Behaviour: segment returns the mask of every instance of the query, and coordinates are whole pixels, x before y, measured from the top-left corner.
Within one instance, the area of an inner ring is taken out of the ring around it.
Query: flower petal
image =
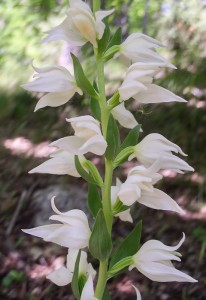
[[[81,297],[80,300],[98,300],[94,295],[94,290],[92,278],[93,277],[89,276],[87,281],[82,291]]]
[[[136,95],[133,95],[133,98],[139,102],[142,103],[146,104],[149,103],[153,103],[172,102],[187,102],[187,101],[171,92],[170,91],[159,86],[154,84],[148,84],[147,83],[146,88],[148,88],[143,91],[138,92]]]
[[[36,106],[34,111],[36,112],[38,109],[43,108],[47,106],[53,107],[57,107],[64,104],[70,100],[73,96],[76,91],[74,87],[73,89],[60,93],[49,93],[41,98],[38,102]]]
[[[145,262],[144,265],[138,266],[138,270],[147,277],[152,280],[158,282],[170,282],[174,281],[181,282],[197,282],[197,280],[196,280],[190,276],[172,267],[167,266],[161,263],[155,262]]]
[[[120,218],[121,221],[133,223],[133,221],[132,217],[130,213],[130,209],[128,209],[126,210],[115,215],[115,216]]]
[[[120,125],[126,128],[132,129],[133,128],[137,125],[138,125],[138,123],[133,115],[130,111],[125,108],[124,103],[121,103],[121,104],[112,109],[112,114],[115,119],[120,123]]]
[[[172,198],[162,191],[158,189],[154,188],[153,191],[150,191],[142,190],[140,198],[137,199],[138,202],[146,206],[154,209],[167,210],[176,212],[182,215],[186,214],[185,213],[181,208]]]
[[[132,285],[135,290],[137,298],[135,299],[138,300],[142,300],[141,294],[140,293],[138,289],[133,285]]]
[[[73,275],[66,267],[62,267],[49,274],[46,278],[50,280],[55,284],[59,286],[64,286],[69,284],[70,283],[71,283]]]
[[[36,173],[42,173],[60,175],[68,175],[76,177],[80,177],[80,176],[75,167],[74,156],[69,153],[65,151],[56,151],[56,155],[43,163],[30,171],[29,170],[29,174]]]

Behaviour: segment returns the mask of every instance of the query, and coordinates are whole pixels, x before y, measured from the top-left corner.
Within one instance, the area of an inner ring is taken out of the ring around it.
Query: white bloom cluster
[[[186,171],[194,171],[191,166],[173,153],[186,156],[179,146],[173,143],[160,134],[152,133],[143,138],[137,145],[133,147],[128,160],[136,158],[141,165],[134,167],[129,171],[126,181],[122,183],[117,179],[116,185],[111,187],[111,207],[115,211],[114,215],[124,221],[133,222],[130,212],[130,207],[137,202],[153,209],[168,210],[181,214],[185,213],[176,202],[168,195],[154,186],[162,177],[160,170],[169,169],[179,173]],[[109,101],[105,102],[108,114],[112,114],[114,118],[125,128],[133,129],[138,123],[134,116],[125,106],[125,102],[131,98],[141,104],[171,102],[185,102],[185,100],[165,89],[153,83],[154,77],[162,67],[176,68],[155,51],[162,46],[160,42],[141,33],[133,33],[119,46],[117,55],[128,67],[125,78],[117,91],[118,99],[115,104]],[[60,224],[54,224],[23,230],[24,232],[41,238],[45,241],[53,242],[64,247],[68,248],[67,264],[46,277],[59,286],[63,286],[72,282],[77,256],[81,249],[79,272],[86,280],[79,300],[98,300],[94,294],[93,280],[96,273],[91,264],[87,263],[87,253],[81,250],[88,247],[91,233],[87,217],[83,211],[76,209],[63,213],[56,208],[53,197],[51,201],[52,208],[56,215],[51,215],[50,220],[60,222]],[[87,115],[67,119],[74,131],[74,135],[65,137],[50,143],[58,149],[50,155],[50,159],[30,171],[30,173],[45,173],[80,177],[75,165],[75,154],[79,157],[80,163],[85,161],[84,155],[89,152],[98,155],[104,155],[108,146],[105,135],[103,136],[100,122],[91,116]],[[69,0],[70,5],[66,17],[62,23],[49,31],[45,41],[63,40],[77,47],[81,47],[87,42],[91,43],[97,54],[98,41],[102,39],[105,28],[104,18],[110,15],[113,11],[97,11],[93,13],[88,5],[83,0]],[[178,245],[173,247],[167,246],[159,241],[153,240],[146,242],[132,258],[133,262],[129,269],[136,267],[142,274],[155,281],[178,281],[197,282],[192,277],[175,269],[170,260],[180,261],[180,253],[175,251],[184,243],[185,235]],[[84,89],[64,66],[52,66],[51,67],[39,68],[33,67],[36,72],[34,81],[21,86],[27,90],[37,92],[46,93],[37,103],[35,111],[46,106],[55,107],[62,105],[69,101],[75,93],[82,95]],[[134,286],[137,300],[142,300],[139,290]],[[116,209],[119,203],[125,207],[121,210]],[[108,128],[110,132],[114,128]]]

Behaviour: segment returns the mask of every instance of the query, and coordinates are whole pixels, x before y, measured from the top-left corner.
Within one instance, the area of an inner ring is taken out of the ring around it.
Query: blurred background
[[[90,46],[85,46],[81,52],[62,42],[42,44],[41,41],[45,36],[44,32],[60,23],[64,18],[68,2],[59,0],[0,0],[0,6],[0,80],[0,224],[0,299],[57,300],[72,300],[70,287],[60,288],[50,283],[44,276],[65,263],[66,249],[22,234],[21,229],[46,224],[51,213],[50,200],[53,195],[57,195],[57,206],[63,211],[73,208],[86,209],[87,185],[83,181],[65,176],[40,175],[36,174],[28,175],[28,171],[43,162],[51,150],[47,145],[52,141],[72,133],[65,121],[66,117],[89,113],[87,109],[88,98],[76,96],[68,104],[55,109],[49,108],[32,113],[40,94],[29,94],[19,86],[30,80],[33,73],[31,62],[38,67],[54,64],[61,64],[71,69],[70,51],[74,52],[84,63],[85,72],[91,80],[95,77],[94,71],[95,67]],[[136,299],[131,284],[138,285],[144,300],[202,300],[206,299],[206,200],[205,196],[206,144],[206,46],[206,0],[104,0],[101,7],[108,9],[115,7],[116,13],[108,19],[111,25],[121,26],[125,39],[131,32],[140,31],[160,40],[166,46],[160,52],[179,69],[173,71],[165,70],[158,75],[155,81],[189,101],[185,103],[138,106],[133,102],[129,105],[137,119],[143,126],[144,132],[142,136],[154,132],[161,133],[173,142],[177,143],[188,155],[187,161],[195,168],[195,172],[181,176],[171,171],[164,171],[164,179],[158,186],[170,195],[186,210],[184,218],[170,213],[159,212],[140,206],[135,206],[132,213],[135,222],[143,218],[143,234],[142,243],[149,239],[158,239],[169,245],[176,244],[180,239],[184,230],[187,238],[180,251],[183,255],[182,262],[175,266],[200,281],[196,284],[172,283],[163,284],[152,282],[136,271],[123,274],[109,283],[112,299]],[[115,60],[106,64],[107,94],[111,94],[120,83],[126,70]],[[116,221],[114,235],[115,245],[132,230],[133,225]],[[134,163],[128,163],[116,174],[123,180]],[[99,169],[103,169],[102,161],[98,158],[92,158]],[[127,134],[127,130],[121,129],[122,137]]]

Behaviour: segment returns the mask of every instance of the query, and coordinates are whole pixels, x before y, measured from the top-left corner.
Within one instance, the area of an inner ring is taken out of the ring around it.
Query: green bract
[[[96,258],[101,261],[105,261],[110,255],[112,248],[112,243],[107,227],[102,209],[101,208],[97,215],[94,226],[92,232],[89,242],[89,248],[92,255]]]

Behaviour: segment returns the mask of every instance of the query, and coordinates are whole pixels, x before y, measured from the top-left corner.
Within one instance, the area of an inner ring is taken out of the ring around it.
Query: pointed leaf
[[[71,285],[74,296],[79,300],[80,298],[79,281],[79,266],[81,254],[81,251],[79,251],[75,264],[74,272],[73,274],[72,281]]]
[[[103,295],[102,300],[111,300],[111,296],[110,295],[107,287],[106,287]]]
[[[93,256],[94,257],[101,261],[103,261],[108,258],[111,252],[112,248],[112,244],[110,236],[107,227],[102,208],[98,213],[95,222],[91,235],[89,242],[89,247],[90,251]]]
[[[101,40],[98,41],[98,52],[100,53],[104,53],[104,52],[107,48],[108,44],[110,40],[110,29],[107,23],[105,28],[104,33]]]
[[[97,100],[92,97],[91,96],[90,103],[90,107],[93,117],[99,121],[101,121],[101,112],[100,108],[99,103]]]
[[[112,47],[116,45],[120,45],[122,42],[122,31],[121,27],[119,27],[114,34],[110,41],[108,45],[107,50]]]
[[[80,295],[82,294],[82,291],[84,287],[87,280],[87,278],[85,274],[79,274],[78,280],[78,284]]]
[[[83,168],[77,155],[75,155],[75,166],[78,172],[81,176],[84,179],[88,182],[94,184],[99,185],[99,184],[90,174],[86,172],[84,168]]]
[[[92,184],[89,184],[88,193],[88,206],[93,217],[96,217],[98,213],[98,212],[102,207],[102,205],[100,195],[97,186]]]
[[[122,150],[115,158],[113,162],[113,168],[115,168],[120,165],[127,161],[129,156],[134,152],[134,146],[129,146],[131,147],[128,147]]]
[[[127,257],[133,256],[139,249],[140,245],[141,232],[142,228],[142,221],[140,221],[135,227],[132,231],[113,253],[110,263],[110,269],[118,262],[123,259]]]
[[[105,153],[105,157],[109,160],[113,160],[117,153],[118,153],[120,144],[120,138],[119,129],[116,122],[111,114],[110,113],[110,118],[108,124],[107,136],[106,139],[108,146]]]
[[[87,78],[85,74],[81,65],[81,64],[78,59],[75,55],[71,53],[71,56],[73,61],[74,69],[74,73],[77,84],[82,90],[90,95],[95,98],[98,98],[98,95],[96,91],[93,87],[92,85]]]
[[[113,265],[111,269],[109,269],[107,274],[108,276],[108,278],[110,278],[120,273],[126,269],[128,267],[133,264],[133,257],[131,256],[127,257],[126,257],[119,261],[115,264]]]
[[[136,126],[132,129],[130,131],[121,145],[119,149],[119,150],[118,154],[119,153],[124,149],[128,147],[137,145],[138,144],[139,134],[141,129],[141,125],[138,125]]]
[[[99,173],[98,169],[96,167],[91,161],[87,160],[85,160],[84,163],[85,168],[87,169],[92,176],[92,177],[99,186],[103,186],[103,182],[102,178]]]

